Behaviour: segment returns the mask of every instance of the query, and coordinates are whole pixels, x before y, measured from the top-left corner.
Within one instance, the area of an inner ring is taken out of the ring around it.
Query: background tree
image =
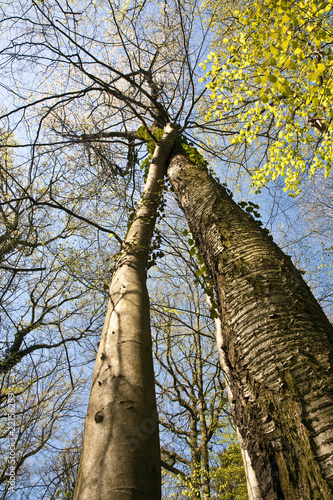
[[[247,493],[246,480],[243,462],[243,458],[241,452],[236,436],[234,436],[235,442],[231,441],[228,447],[219,453],[219,465],[213,474],[213,483],[218,495],[216,498],[221,498],[227,500],[247,500],[248,496]]]
[[[164,256],[161,263],[154,269],[150,288],[154,299],[152,306],[152,326],[154,351],[156,362],[156,379],[161,441],[162,466],[165,470],[164,477],[165,488],[170,484],[165,496],[173,494],[175,488],[189,498],[212,499],[211,484],[211,467],[216,466],[215,459],[221,437],[230,425],[221,369],[216,354],[215,323],[210,316],[209,308],[206,302],[204,289],[192,281],[197,277],[198,264],[190,253],[192,247],[188,247],[187,238],[180,233],[185,232],[180,218],[171,215],[172,225],[169,217],[162,234],[162,249]]]
[[[1,482],[2,499],[14,494],[8,489],[9,466],[8,453],[10,443],[15,446],[15,457],[16,493],[36,480],[31,463],[33,457],[57,453],[54,444],[63,438],[62,422],[72,417],[73,421],[80,412],[79,398],[76,394],[83,385],[86,376],[74,360],[75,352],[71,347],[74,342],[81,342],[88,350],[94,330],[99,323],[101,297],[92,286],[90,292],[74,279],[70,271],[73,260],[73,240],[82,226],[77,224],[70,214],[52,217],[51,206],[45,207],[43,198],[49,186],[41,183],[41,178],[17,163],[14,151],[16,145],[9,135],[4,135],[0,168],[1,188],[0,222],[1,334],[1,391],[0,402],[2,411],[1,428]],[[7,410],[12,399],[16,400],[13,417],[15,424],[14,436],[10,438],[7,417]],[[67,245],[67,251],[60,251],[63,244]],[[53,214],[60,212],[55,205]]]

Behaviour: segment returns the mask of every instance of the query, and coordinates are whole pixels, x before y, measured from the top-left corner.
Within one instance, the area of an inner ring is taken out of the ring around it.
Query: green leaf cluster
[[[238,203],[240,207],[255,219],[258,225],[262,226],[263,224],[261,220],[261,215],[258,210],[259,210],[259,205],[256,204],[250,201],[242,201]]]
[[[248,500],[245,472],[240,447],[237,441],[235,439],[219,456],[220,463],[218,468],[212,471],[213,481],[215,488],[219,493],[219,498],[222,498],[226,500]]]
[[[209,64],[210,68],[203,79],[211,91],[211,104],[206,120],[222,119],[233,114],[237,131],[232,142],[250,144],[265,137],[268,141],[267,163],[253,172],[252,180],[254,188],[259,189],[269,181],[281,176],[285,179],[285,190],[298,195],[303,178],[307,176],[312,178],[317,170],[324,169],[326,177],[331,173],[333,157],[333,144],[331,137],[333,130],[333,30],[332,22],[333,0],[301,0],[294,2],[283,0],[256,0],[250,3],[241,3],[232,12],[234,27],[227,37],[223,37],[225,26],[223,15],[219,16],[219,7],[215,5],[216,13],[213,29],[215,33],[214,50],[202,65],[205,70]]]
[[[150,163],[153,157],[154,152],[156,144],[162,137],[164,133],[164,129],[161,128],[155,129],[153,133],[149,133],[146,127],[142,124],[137,131],[137,137],[142,140],[146,141],[146,146],[148,155],[142,162],[139,169],[143,170],[145,178],[147,177]]]
[[[163,258],[165,254],[162,250],[160,250],[162,238],[161,233],[157,227],[155,229],[154,236],[151,243],[149,250],[149,254],[148,258],[147,267],[149,270],[152,266],[156,265],[156,262],[158,258]],[[165,202],[166,201],[162,200],[162,210],[164,213],[164,208]]]
[[[180,136],[177,140],[177,147],[181,149],[182,151],[191,162],[198,165],[205,167],[207,167],[208,163],[203,157],[198,150],[194,147],[193,143],[189,142],[185,136]]]

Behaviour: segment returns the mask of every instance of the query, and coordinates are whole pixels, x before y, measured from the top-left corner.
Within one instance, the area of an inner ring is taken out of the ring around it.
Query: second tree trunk
[[[216,182],[203,166],[191,163],[183,154],[173,156],[168,169],[168,174],[199,250],[213,278],[222,320],[222,341],[219,346],[223,351],[229,374],[229,384],[233,398],[234,416],[257,478],[262,498],[271,500],[292,499],[331,499],[333,489],[333,376],[332,371],[333,349],[333,328],[288,256],[283,253],[249,215],[236,205],[223,187]]]

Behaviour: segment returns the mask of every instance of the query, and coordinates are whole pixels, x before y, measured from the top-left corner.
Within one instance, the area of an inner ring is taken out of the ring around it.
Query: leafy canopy
[[[281,176],[285,178],[285,190],[295,195],[299,192],[302,179],[309,175],[311,179],[317,170],[324,169],[325,177],[331,174],[333,155],[333,144],[331,138],[333,130],[333,89],[332,68],[333,64],[332,39],[333,32],[332,21],[333,1],[305,0],[290,1],[282,0],[257,0],[241,4],[232,12],[233,28],[227,31],[224,10],[221,15],[217,4],[213,29],[215,34],[214,49],[203,64],[203,69],[209,69],[205,77],[212,99],[207,119],[222,119],[236,110],[237,129],[232,142],[250,144],[255,140],[264,140],[267,145],[266,163],[254,172],[252,178],[253,184],[258,190],[267,182]],[[214,4],[208,0],[205,5]]]

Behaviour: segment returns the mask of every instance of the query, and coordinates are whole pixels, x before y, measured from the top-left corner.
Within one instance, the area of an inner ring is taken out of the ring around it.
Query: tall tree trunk
[[[201,464],[202,500],[210,500],[210,469],[209,464],[208,437],[206,417],[206,403],[204,395],[203,376],[203,368],[202,349],[200,331],[199,297],[197,293],[196,327],[195,335],[196,355],[196,373],[198,392],[198,410],[200,425],[200,430],[201,438],[200,442]]]
[[[151,343],[149,300],[146,285],[146,273],[148,253],[156,218],[157,209],[161,196],[163,179],[167,160],[178,133],[176,128],[169,124],[165,128],[165,134],[155,149],[144,191],[133,221],[130,227],[110,285],[108,309],[96,360],[86,421],[83,447],[74,498],[78,500],[159,500],[161,496],[159,443]]]
[[[183,154],[176,154],[171,158],[168,174],[197,245],[213,278],[222,320],[223,347],[229,371],[229,380],[233,401],[235,419],[255,472],[263,499],[299,499],[333,499],[333,376],[332,371],[333,349],[333,328],[288,256],[283,253],[249,215],[234,203],[224,188],[213,179],[204,167],[190,162]]]
[[[201,480],[200,453],[198,445],[198,436],[199,434],[197,426],[197,420],[196,416],[191,416],[190,425],[190,434],[189,438],[191,453],[191,479],[189,487],[187,491],[188,496],[192,500],[200,500],[201,496]]]

